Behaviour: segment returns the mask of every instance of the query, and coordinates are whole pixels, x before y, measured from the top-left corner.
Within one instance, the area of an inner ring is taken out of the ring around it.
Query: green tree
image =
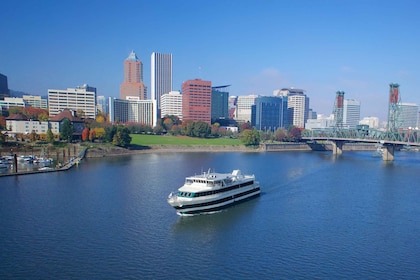
[[[0,144],[2,144],[6,142],[6,135],[4,135],[4,134],[0,132]]]
[[[116,135],[117,129],[115,125],[111,125],[113,126],[105,127],[105,133],[104,140],[107,142],[112,143],[114,138],[115,133]]]
[[[73,137],[74,129],[72,124],[69,119],[64,119],[61,125],[60,138],[70,143]]]
[[[247,129],[242,132],[240,136],[240,139],[243,144],[247,146],[255,146],[259,145],[260,141],[261,141],[260,137],[260,133],[255,129]]]
[[[181,133],[186,136],[193,136],[193,132],[194,122],[191,120],[186,120],[188,121],[184,121],[181,126]]]
[[[211,133],[211,129],[209,124],[205,122],[201,121],[197,121],[199,122],[194,122],[193,127],[193,135],[191,136],[202,138],[207,138]]]
[[[123,126],[118,126],[112,142],[113,144],[122,147],[126,147],[130,144],[132,139],[130,135],[129,136],[130,132],[128,128]]]
[[[49,128],[48,127],[47,134],[47,141],[50,143],[54,143],[54,136],[51,129]]]

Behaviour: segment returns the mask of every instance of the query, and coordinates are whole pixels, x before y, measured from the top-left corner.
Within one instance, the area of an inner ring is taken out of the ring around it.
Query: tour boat
[[[215,212],[229,206],[242,201],[259,195],[260,191],[259,182],[256,181],[254,175],[243,175],[240,170],[235,170],[231,173],[217,173],[209,171],[198,175],[187,177],[183,186],[179,188],[177,193],[171,193],[168,198],[168,203],[176,209],[178,216],[191,215]]]

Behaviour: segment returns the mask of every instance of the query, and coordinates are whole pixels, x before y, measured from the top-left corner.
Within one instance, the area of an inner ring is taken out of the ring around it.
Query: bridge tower
[[[393,83],[391,83],[390,86],[389,100],[388,121],[388,125],[387,127],[389,132],[396,132],[400,126],[400,117],[399,119],[401,108],[400,103],[399,84]]]
[[[333,111],[335,123],[334,127],[337,131],[338,130],[343,128],[343,110],[344,96],[345,92],[343,91],[337,91],[336,93],[336,97]]]

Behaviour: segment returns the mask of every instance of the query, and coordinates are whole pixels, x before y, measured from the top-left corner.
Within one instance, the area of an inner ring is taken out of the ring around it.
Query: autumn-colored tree
[[[39,140],[39,135],[35,132],[37,131],[33,130],[32,131],[29,135],[28,137],[31,142],[35,142],[35,141]]]
[[[93,130],[95,134],[95,137],[98,139],[104,139],[106,133],[104,128],[102,127],[96,127],[98,128],[94,128]]]
[[[96,117],[96,122],[99,123],[104,123],[106,119],[103,115],[99,115],[99,113]]]
[[[93,130],[90,130],[89,135],[89,139],[92,143],[96,137],[96,134],[94,129],[92,129]]]
[[[48,113],[42,113],[38,115],[38,120],[44,122],[48,121],[49,119]]]
[[[246,122],[240,125],[240,132],[242,132],[248,129],[252,129],[252,127],[250,123],[251,122]]]
[[[295,126],[292,126],[289,130],[289,137],[290,141],[300,141],[302,137],[301,138],[302,129]]]
[[[2,130],[6,129],[6,119],[2,116],[0,116],[0,129],[4,129]]]
[[[82,141],[85,141],[89,140],[89,128],[85,127],[82,132]]]

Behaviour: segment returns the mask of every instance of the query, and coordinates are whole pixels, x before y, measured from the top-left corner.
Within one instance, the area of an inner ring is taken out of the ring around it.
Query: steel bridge
[[[344,129],[330,128],[332,129],[304,130],[302,133],[302,140],[309,142],[327,141],[331,143],[333,147],[333,154],[339,155],[342,154],[342,148],[345,143],[375,143],[383,147],[382,152],[382,159],[385,161],[392,161],[394,158],[394,152],[397,147],[420,147],[420,130],[411,129],[401,130],[401,129],[395,132],[385,131],[370,128]]]

